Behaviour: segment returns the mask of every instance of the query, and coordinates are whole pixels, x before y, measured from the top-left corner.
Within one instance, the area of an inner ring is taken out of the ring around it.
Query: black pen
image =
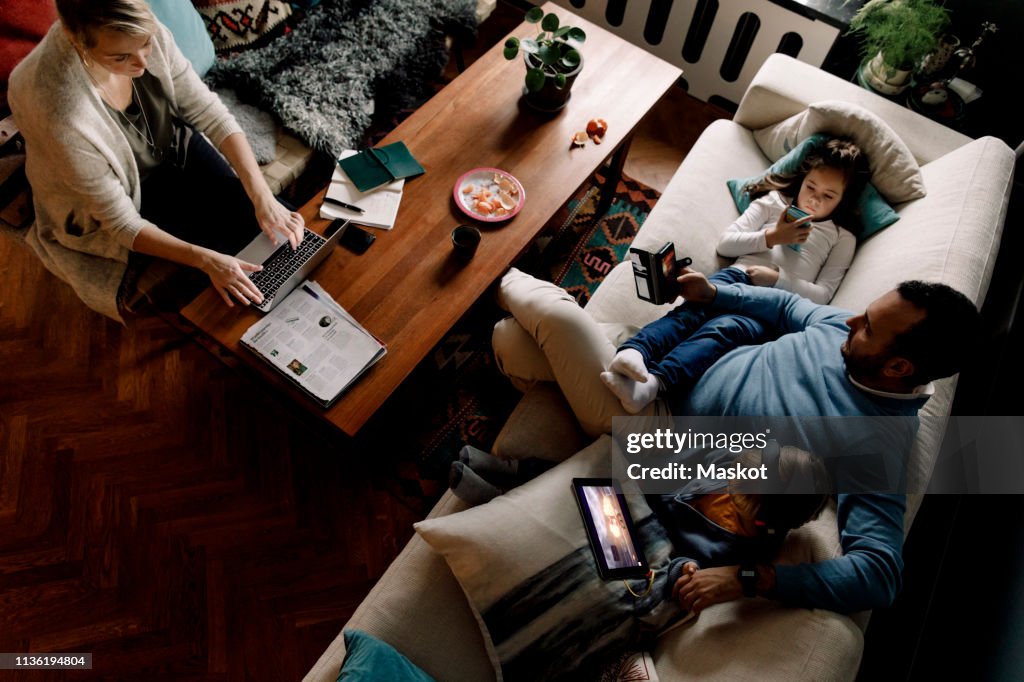
[[[346,209],[360,213],[360,214],[365,213],[365,210],[357,206],[350,204],[325,196],[324,198],[324,202],[336,205]]]

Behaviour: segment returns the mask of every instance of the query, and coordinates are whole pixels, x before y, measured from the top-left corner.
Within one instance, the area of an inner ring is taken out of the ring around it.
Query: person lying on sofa
[[[646,415],[844,417],[895,417],[891,446],[876,452],[848,453],[903,462],[915,438],[917,413],[933,391],[930,381],[955,374],[976,345],[981,317],[969,299],[946,285],[908,281],[873,301],[861,315],[817,304],[783,290],[737,284],[714,285],[701,273],[688,272],[679,277],[683,296],[694,304],[709,306],[710,312],[733,312],[755,318],[775,329],[778,339],[733,350],[711,366],[689,393],[656,400],[643,411]],[[556,380],[583,428],[591,435],[610,432],[612,418],[622,408],[598,377],[616,351],[593,318],[563,289],[512,269],[501,279],[497,301],[514,316],[496,324],[493,341],[499,367],[521,388],[536,380]],[[757,593],[792,604],[849,613],[890,604],[901,589],[904,495],[899,493],[839,494],[837,511],[842,557],[815,564],[757,566]],[[702,606],[737,598],[743,593],[734,566],[697,571],[680,594],[684,602],[699,599]],[[815,453],[827,449],[816,430],[810,429],[788,444]]]
[[[35,221],[26,238],[48,269],[70,284],[85,304],[118,321],[132,284],[131,273],[147,261],[140,253],[194,267],[206,274],[227,305],[263,298],[246,274],[261,268],[232,256],[262,229],[276,244],[278,232],[296,247],[305,231],[302,216],[284,207],[273,195],[237,122],[221,102],[200,80],[166,28],[159,23],[144,0],[56,0],[60,20],[12,73],[8,101],[26,141],[26,172],[33,191]],[[230,165],[196,131],[204,133],[227,159]]]
[[[741,283],[774,287],[797,293],[817,303],[828,303],[849,269],[856,247],[856,237],[842,225],[854,225],[853,209],[870,175],[868,158],[853,141],[842,138],[830,138],[809,151],[794,174],[771,174],[743,190],[755,201],[722,233],[717,250],[722,256],[738,258],[733,264],[711,275],[708,280],[718,283]],[[620,346],[601,379],[618,398],[627,412],[636,414],[663,392],[691,388],[709,366],[732,348],[765,341],[768,329],[754,318],[730,314],[719,315],[708,325],[704,307],[683,303],[649,324]],[[809,215],[796,221],[788,218],[791,204]]]

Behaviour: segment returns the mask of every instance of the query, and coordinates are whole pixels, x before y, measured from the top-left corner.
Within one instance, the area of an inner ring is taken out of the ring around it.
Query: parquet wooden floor
[[[424,515],[423,500],[402,497],[386,485],[392,462],[387,453],[357,453],[294,414],[245,376],[233,371],[159,319],[141,320],[127,329],[88,310],[23,248],[0,238],[0,482],[0,652],[92,651],[95,677],[134,679],[164,673],[175,679],[295,680],[305,673],[413,532],[410,525]],[[60,680],[63,673],[0,673],[0,679]]]

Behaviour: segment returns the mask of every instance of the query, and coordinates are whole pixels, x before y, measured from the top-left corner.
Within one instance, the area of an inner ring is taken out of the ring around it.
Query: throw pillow
[[[518,681],[598,679],[603,667],[646,632],[653,632],[680,613],[677,606],[662,599],[667,578],[664,570],[672,545],[642,496],[622,482],[644,554],[657,573],[649,592],[647,578],[628,582],[601,580],[570,485],[573,477],[609,477],[612,469],[613,440],[604,435],[590,446],[533,480],[479,507],[415,524],[416,531],[443,556],[462,587],[479,622],[499,680]]]
[[[39,0],[3,0],[0,4],[0,108],[5,107],[8,79],[15,66],[25,57],[46,34],[50,27],[58,18],[53,2],[39,2]]]
[[[770,173],[780,173],[787,174],[796,172],[806,155],[814,148],[828,140],[830,136],[826,134],[816,133],[799,142],[796,146],[761,174],[749,178],[728,180],[727,183],[737,208],[741,213],[747,209],[751,202],[751,196],[743,189],[748,185],[759,181]],[[899,216],[881,196],[870,182],[858,196],[856,212],[861,222],[860,231],[853,230],[859,239],[864,239],[899,220]]]
[[[872,182],[880,193],[891,203],[900,203],[923,197],[926,192],[920,169],[908,147],[890,127],[876,115],[864,108],[848,102],[830,100],[810,104],[807,109],[777,124],[755,131],[754,138],[766,156],[774,162],[794,149],[800,141],[815,133],[851,136],[868,154],[872,172]]]
[[[337,682],[434,682],[433,678],[426,674],[390,645],[362,631],[356,630],[345,630],[343,634],[346,648],[346,655],[341,669],[337,678]]]
[[[205,21],[191,4],[177,0],[148,0],[149,5],[159,21],[170,30],[178,47],[190,62],[198,75],[203,76],[214,63],[215,55],[213,44],[206,29]]]
[[[206,21],[206,26],[216,51],[224,52],[257,46],[275,37],[286,28],[285,22],[293,10],[290,4],[282,0],[193,0],[193,4]]]

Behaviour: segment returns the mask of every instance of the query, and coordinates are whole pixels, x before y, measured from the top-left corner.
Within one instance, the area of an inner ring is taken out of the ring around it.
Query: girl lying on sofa
[[[853,141],[833,137],[807,155],[795,175],[770,174],[744,189],[752,197],[758,197],[723,234],[717,248],[722,257],[738,257],[734,264],[708,277],[715,283],[741,283],[780,288],[791,291],[822,305],[829,302],[851,264],[857,243],[853,234],[839,224],[856,225],[851,209],[867,181],[869,171],[866,156]],[[688,391],[715,361],[734,347],[764,342],[768,333],[762,323],[740,315],[720,315],[708,321],[705,309],[684,303],[641,330],[621,346],[601,378],[630,414],[639,413],[661,393],[678,388]],[[792,205],[810,215],[796,220],[788,219],[787,210]]]

